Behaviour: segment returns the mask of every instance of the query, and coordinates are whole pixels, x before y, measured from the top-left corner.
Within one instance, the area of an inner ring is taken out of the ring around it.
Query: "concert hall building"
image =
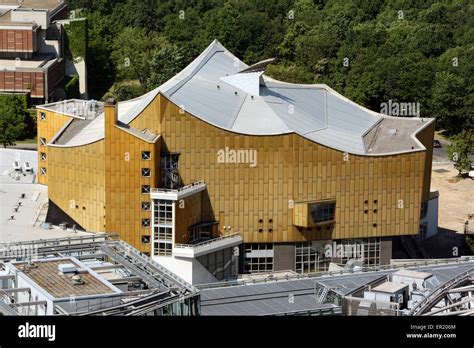
[[[138,98],[124,102],[69,100],[38,107],[38,130],[39,182],[48,186],[49,206],[47,221],[89,231],[116,233],[125,241],[192,283],[205,283],[234,277],[238,274],[291,270],[302,273],[326,270],[330,261],[341,264],[356,258],[365,266],[389,263],[397,240],[402,236],[427,236],[437,229],[437,196],[430,188],[434,125],[434,119],[385,116],[356,104],[324,84],[306,85],[277,81],[263,74],[271,59],[248,66],[215,40],[185,69],[158,88]],[[339,245],[361,251],[360,255],[336,254]]]

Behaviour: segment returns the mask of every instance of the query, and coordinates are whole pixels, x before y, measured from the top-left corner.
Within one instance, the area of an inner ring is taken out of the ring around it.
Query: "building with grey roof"
[[[126,241],[195,285],[234,277],[243,273],[262,273],[285,270],[301,273],[327,270],[330,261],[343,264],[356,260],[366,267],[389,263],[392,255],[393,240],[404,236],[411,239],[424,229],[434,230],[437,226],[437,196],[430,193],[431,165],[434,125],[434,119],[414,117],[390,117],[360,106],[323,84],[308,85],[283,82],[266,75],[266,68],[275,61],[268,59],[248,66],[215,40],[193,61],[179,73],[157,88],[135,99],[117,103],[111,99],[106,102],[71,100],[38,106],[39,182],[49,187],[50,210],[47,219],[55,225],[64,222],[89,231],[116,232]]]

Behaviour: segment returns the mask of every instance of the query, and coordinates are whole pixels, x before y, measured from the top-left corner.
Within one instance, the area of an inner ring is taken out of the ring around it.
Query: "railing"
[[[469,262],[474,262],[474,256],[464,256],[459,258],[453,259],[430,260],[414,262],[399,263],[392,265],[386,265],[367,267],[363,267],[357,270],[352,269],[335,271],[323,271],[315,273],[311,273],[292,275],[287,274],[286,276],[280,277],[268,277],[263,279],[241,280],[234,280],[212,283],[195,285],[200,289],[224,287],[233,286],[273,282],[295,280],[313,278],[321,278],[331,276],[341,276],[351,274],[358,274],[368,272],[384,272],[409,268],[435,266],[448,265]]]
[[[12,253],[13,253],[25,250],[35,250],[35,257],[46,253],[53,253],[81,247],[90,247],[90,244],[109,241],[118,239],[118,234],[113,233],[113,234],[98,233],[84,236],[70,237],[66,238],[42,239],[32,241],[0,243],[0,260],[5,259],[12,259]]]
[[[173,273],[163,266],[151,258],[141,252],[122,240],[117,240],[119,241],[114,242],[121,247],[125,251],[147,262],[145,263],[155,268],[161,275],[168,278],[167,281],[172,281],[187,289],[193,293],[197,293],[200,291],[196,287],[190,284],[180,277]]]
[[[197,187],[203,187],[206,185],[203,179],[199,181],[176,189],[156,188],[152,188],[150,193],[182,193],[189,190],[193,189]]]
[[[183,248],[190,249],[210,244],[226,239],[238,236],[240,236],[240,232],[236,232],[231,234],[230,234],[219,237],[195,244],[175,244],[174,248]]]
[[[470,279],[470,275],[474,272],[472,269],[457,275],[446,282],[441,284],[437,287],[426,297],[421,300],[414,305],[409,314],[413,316],[417,316],[424,313],[436,304],[444,295],[447,291],[461,283]]]

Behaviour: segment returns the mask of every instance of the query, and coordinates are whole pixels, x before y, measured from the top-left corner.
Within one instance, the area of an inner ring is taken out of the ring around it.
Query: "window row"
[[[154,239],[157,240],[172,240],[172,228],[168,227],[154,227]]]
[[[244,269],[245,273],[257,273],[272,272],[273,270],[273,258],[271,257],[254,257],[250,258],[245,258],[244,263]]]
[[[157,256],[171,256],[172,254],[172,243],[162,242],[155,242],[154,245],[154,255]]]
[[[295,248],[295,268],[296,272],[301,273],[310,273],[320,271],[325,271],[329,268],[330,259],[325,257],[324,252],[318,252],[316,248],[312,247],[311,242],[303,242],[297,244]]]

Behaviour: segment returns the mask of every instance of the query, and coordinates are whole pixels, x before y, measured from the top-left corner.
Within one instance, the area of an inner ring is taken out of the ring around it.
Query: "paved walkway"
[[[36,184],[37,158],[37,152],[17,149],[0,149],[0,243],[44,239],[67,237],[82,235],[87,235],[86,233],[67,231],[61,230],[57,228],[50,230],[45,230],[41,226],[46,216],[44,210],[44,204],[48,202],[47,191],[47,186]],[[13,166],[13,161],[19,161],[21,165],[27,160],[34,169],[34,174],[26,174],[15,172]]]

